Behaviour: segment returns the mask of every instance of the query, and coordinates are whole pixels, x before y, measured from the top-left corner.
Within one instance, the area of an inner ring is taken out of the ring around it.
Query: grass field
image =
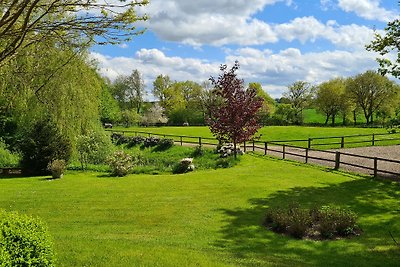
[[[395,246],[389,234],[390,230],[400,241],[400,220],[398,211],[400,204],[398,185],[326,170],[314,167],[247,154],[237,166],[227,169],[198,171],[183,175],[131,175],[124,178],[111,178],[100,173],[69,172],[60,180],[46,180],[45,177],[0,179],[0,208],[39,216],[47,223],[54,238],[59,266],[295,266],[396,266],[400,260],[400,249]],[[364,231],[361,236],[346,240],[326,241],[295,240],[266,230],[261,224],[267,207],[294,202],[306,207],[318,204],[334,204],[348,207],[359,215],[359,224]]]
[[[387,130],[383,128],[365,128],[343,127],[316,127],[294,126],[268,126],[260,129],[256,135],[257,136],[261,135],[260,141],[294,140],[306,140],[309,138],[327,137],[338,136],[359,135],[386,134]],[[208,127],[204,126],[192,126],[188,127],[130,127],[132,128],[115,127],[114,130],[121,130],[145,132],[159,134],[200,137],[205,138],[213,138],[213,137]],[[364,141],[371,140],[371,136],[367,137],[347,138],[346,142]],[[313,140],[314,145],[322,142],[327,143],[337,143],[341,141],[339,137],[338,139],[322,140]],[[396,142],[386,141],[376,142],[376,145],[399,144],[400,140],[394,141]],[[346,145],[346,147],[362,146],[371,145],[371,141],[364,143]],[[400,138],[400,134],[397,134],[389,136],[381,136],[376,139],[395,138]],[[287,142],[293,145],[302,146],[307,146],[307,141],[303,142]],[[335,148],[340,147],[339,143],[330,146],[316,147],[322,149]],[[198,138],[183,138],[184,141],[198,142]],[[202,140],[205,142],[212,142],[216,143],[216,141],[206,140]],[[179,137],[174,139],[179,141]]]

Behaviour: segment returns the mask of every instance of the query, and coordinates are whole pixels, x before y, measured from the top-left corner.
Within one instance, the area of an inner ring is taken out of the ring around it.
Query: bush
[[[149,138],[145,138],[143,146],[146,147],[153,147],[158,145],[160,141],[160,138],[158,137],[147,137]]]
[[[143,136],[133,136],[129,137],[126,137],[126,140],[127,148],[131,148],[137,145],[139,145],[143,143],[145,139]]]
[[[0,266],[54,266],[54,255],[52,242],[46,226],[38,219],[12,212],[6,212],[0,209]]]
[[[203,150],[202,146],[197,146],[193,149],[195,150],[193,151],[191,156],[194,157],[200,157],[204,155],[205,153],[204,148]]]
[[[20,158],[21,157],[17,154],[13,153],[8,150],[6,145],[0,137],[0,167],[14,167],[18,166]]]
[[[173,173],[176,174],[180,174],[192,171],[194,170],[194,166],[192,162],[193,162],[193,158],[183,158],[185,159],[181,159],[179,163],[173,168]]]
[[[348,209],[325,206],[319,208],[307,209],[303,209],[295,205],[292,205],[285,209],[281,208],[272,208],[267,211],[265,221],[265,225],[269,226],[273,231],[287,234],[297,238],[301,238],[308,235],[309,232],[316,232],[323,238],[327,238],[329,239],[338,236],[347,236],[352,234],[356,234],[357,227],[356,224],[356,214]]]
[[[54,178],[61,178],[64,173],[66,165],[64,160],[55,160],[48,164],[48,170],[51,171],[53,179]]]
[[[112,149],[112,144],[108,135],[101,131],[89,131],[86,135],[82,135],[78,136],[77,143],[77,150],[79,154],[79,159],[81,163],[82,169],[87,167],[87,164],[97,164],[104,163],[110,154]]]
[[[133,166],[132,161],[132,157],[124,152],[122,151],[116,151],[108,160],[109,165],[111,169],[113,175],[121,177],[127,175]]]
[[[72,147],[68,138],[61,134],[55,125],[48,121],[42,121],[35,124],[30,132],[25,134],[19,146],[22,154],[21,166],[24,170],[24,172],[33,175],[43,175],[48,174],[47,166],[53,159],[62,159],[66,162],[69,161],[72,151]]]
[[[165,150],[171,148],[174,144],[174,140],[172,139],[167,139],[163,138],[165,139],[160,139],[157,145],[157,149],[158,151]]]

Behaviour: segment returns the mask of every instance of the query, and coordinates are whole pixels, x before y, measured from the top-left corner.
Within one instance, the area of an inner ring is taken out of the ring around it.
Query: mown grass
[[[389,231],[400,240],[400,223],[398,209],[400,202],[398,185],[331,171],[325,169],[251,155],[245,155],[237,166],[227,169],[198,171],[182,175],[132,175],[122,178],[111,178],[100,173],[69,172],[61,179],[48,181],[47,177],[8,179],[0,179],[0,208],[15,210],[40,217],[47,223],[54,238],[59,266],[274,266],[396,266],[400,259],[400,251],[391,239]],[[321,204],[333,204],[347,207],[357,213],[363,234],[358,237],[334,241],[319,241],[297,240],[268,231],[262,224],[267,207],[286,204],[295,202],[305,207]]]

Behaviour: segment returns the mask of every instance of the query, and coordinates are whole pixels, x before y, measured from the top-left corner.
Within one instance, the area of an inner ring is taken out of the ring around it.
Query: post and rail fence
[[[264,155],[281,155],[282,159],[287,159],[289,155],[292,158],[302,158],[305,163],[314,163],[321,164],[321,162],[332,164],[334,169],[338,169],[342,166],[349,166],[370,171],[373,176],[377,177],[381,174],[400,177],[400,171],[395,171],[380,167],[385,164],[394,164],[398,165],[400,170],[400,161],[397,160],[366,156],[343,152],[318,149],[316,147],[340,148],[353,147],[357,144],[366,144],[370,146],[374,146],[388,142],[395,144],[400,144],[400,134],[395,133],[381,134],[333,136],[329,137],[319,137],[304,139],[290,140],[263,141],[254,139],[249,142],[244,142],[242,146],[245,152],[249,149],[255,152],[263,152]],[[141,131],[122,130],[106,129],[106,131],[131,135],[157,136],[165,138],[170,138],[182,146],[185,144],[217,146],[219,143],[218,139],[205,137],[154,133]],[[365,164],[357,163],[357,159],[368,160],[370,164]],[[325,154],[327,157],[320,156]],[[293,145],[297,143],[302,145]],[[318,156],[314,155],[318,152]],[[323,142],[324,140],[329,142]]]

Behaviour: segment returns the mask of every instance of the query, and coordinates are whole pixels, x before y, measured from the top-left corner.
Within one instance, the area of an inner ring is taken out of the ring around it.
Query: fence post
[[[268,146],[267,142],[263,143],[265,144],[265,148],[264,155],[267,155]]]
[[[203,145],[202,144],[202,141],[200,136],[199,138],[199,146]]]
[[[312,139],[310,138],[308,138],[308,148],[311,148],[311,143]]]
[[[308,163],[308,160],[309,148],[306,148],[305,162],[306,163]]]
[[[246,141],[243,142],[244,146],[244,152],[246,152]]]
[[[375,144],[375,134],[372,134],[372,146],[376,145]]]
[[[180,137],[180,142],[181,146],[183,146],[182,137],[181,135]]]
[[[376,156],[374,159],[374,178],[377,178],[378,168],[378,160]]]
[[[284,143],[283,145],[282,151],[283,155],[283,159],[285,159],[285,154],[286,146]]]
[[[254,153],[255,150],[255,142],[253,138],[252,145],[252,149]]]
[[[336,151],[335,158],[335,168],[333,169],[338,170],[340,167],[340,152],[338,151]]]
[[[342,136],[341,139],[341,148],[344,148],[344,136]]]

